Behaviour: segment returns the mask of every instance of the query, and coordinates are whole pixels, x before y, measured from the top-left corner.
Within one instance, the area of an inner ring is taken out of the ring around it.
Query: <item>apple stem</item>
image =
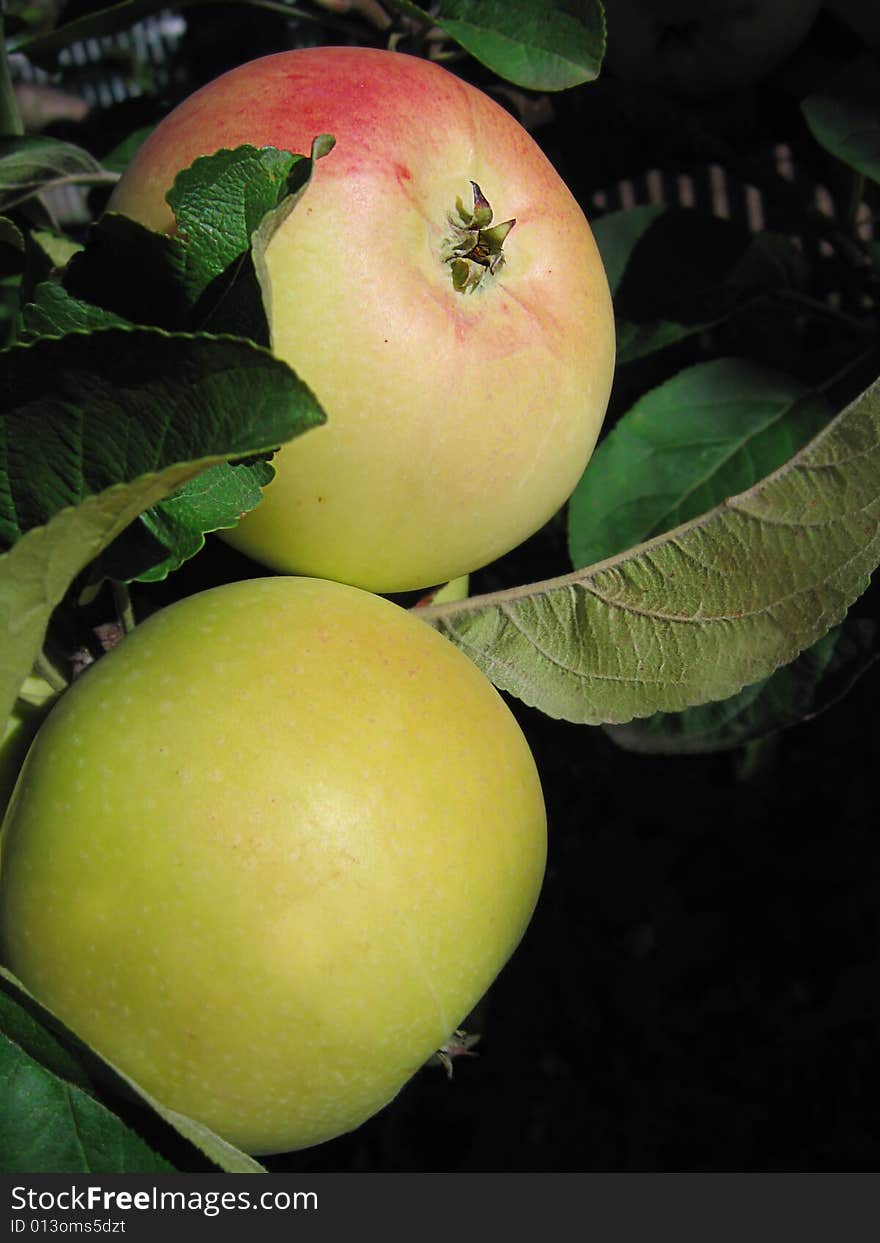
[[[492,226],[493,211],[489,202],[476,182],[471,181],[474,208],[467,208],[460,197],[456,199],[456,215],[450,214],[449,219],[453,232],[444,245],[442,253],[443,261],[450,265],[453,287],[459,293],[471,293],[478,288],[487,275],[494,275],[504,263],[503,244],[516,221],[512,219]]]

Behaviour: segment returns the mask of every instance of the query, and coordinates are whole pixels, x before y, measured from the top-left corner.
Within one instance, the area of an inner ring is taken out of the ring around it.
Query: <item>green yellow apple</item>
[[[150,618],[82,675],[55,705],[31,748],[4,821],[0,857],[0,947],[4,964],[60,1019],[164,1105],[195,1118],[247,1152],[262,1153],[307,1147],[352,1129],[382,1107],[461,1024],[519,942],[537,899],[545,864],[546,822],[540,782],[529,747],[508,706],[470,660],[411,611],[359,589],[322,580],[275,577],[232,584],[183,599]]]
[[[794,52],[809,32],[818,13],[822,0],[604,0],[607,26],[607,65],[621,78],[660,87],[683,95],[709,95],[733,91],[757,82]]]
[[[281,449],[264,501],[227,536],[231,544],[274,570],[331,578],[384,593],[424,588],[464,575],[510,550],[544,524],[567,499],[591,455],[607,405],[614,362],[613,315],[605,273],[587,221],[572,195],[534,140],[500,104],[436,64],[403,54],[366,48],[319,47],[271,55],[238,67],[201,89],[168,115],[141,148],[113,193],[109,207],[161,232],[176,227],[165,196],[178,171],[203,154],[248,143],[308,153],[317,134],[332,133],[337,145],[318,162],[306,195],[274,237],[266,253],[272,347],[311,386],[327,412],[328,423]],[[485,198],[493,222],[463,227]]]

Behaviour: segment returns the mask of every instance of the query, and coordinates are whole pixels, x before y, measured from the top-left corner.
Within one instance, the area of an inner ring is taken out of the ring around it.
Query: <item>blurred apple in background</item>
[[[790,56],[805,38],[817,16],[822,0],[604,0],[607,26],[606,66],[618,77],[684,95],[711,95],[735,90],[756,83]]]

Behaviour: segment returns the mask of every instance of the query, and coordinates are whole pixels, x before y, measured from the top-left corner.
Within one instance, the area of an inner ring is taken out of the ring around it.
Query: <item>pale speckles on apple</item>
[[[101,696],[114,702],[128,662],[139,663],[139,646],[149,641],[155,665],[131,714],[129,739],[110,735],[98,799],[79,798],[74,815],[57,816],[59,847],[96,854],[75,864],[77,902],[67,886],[52,899],[60,941],[68,946],[82,917],[84,895],[121,922],[101,951],[97,922],[82,931],[105,956],[101,967],[132,1011],[122,1028],[132,1030],[138,1059],[124,1067],[157,1095],[258,1152],[314,1142],[351,1127],[384,1104],[469,1006],[491,977],[527,919],[543,860],[539,785],[532,765],[524,787],[511,780],[504,749],[528,765],[527,748],[498,696],[469,663],[418,619],[383,600],[332,584],[276,579],[224,588],[201,603],[196,597],[143,624],[102,666],[69,693],[67,721],[85,739],[88,732],[70,711]],[[174,736],[151,696],[162,666],[186,683]],[[197,629],[205,603],[215,611],[229,669],[221,687]],[[253,654],[277,648],[271,678],[254,677]],[[123,876],[127,901],[116,909],[96,877],[104,869],[117,895]],[[188,1075],[181,1028],[202,1035]],[[224,1007],[230,973],[243,990],[230,1017]],[[461,946],[487,960],[472,970],[455,961]],[[74,954],[59,975],[66,988],[78,967]],[[122,844],[116,829],[121,805],[130,827]],[[254,694],[245,721],[239,691],[244,685]],[[450,790],[447,768],[463,766],[462,780]],[[504,913],[488,921],[486,906],[501,900]],[[136,763],[145,750],[155,758],[145,774]],[[154,814],[144,811],[144,794],[158,800]],[[508,905],[505,887],[526,891]],[[220,784],[207,775],[221,768],[228,778]],[[137,993],[125,989],[126,978],[138,978]],[[487,878],[462,884],[469,870]],[[47,751],[47,774],[57,772]]]

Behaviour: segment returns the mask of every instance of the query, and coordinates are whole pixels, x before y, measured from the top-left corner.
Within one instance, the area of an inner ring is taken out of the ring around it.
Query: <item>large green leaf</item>
[[[691,208],[664,208],[648,205],[606,214],[595,221],[592,228],[607,273],[615,307],[618,365],[657,351],[718,324],[759,297],[781,290],[799,289],[806,282],[804,260],[788,238],[770,232],[754,236],[731,222]]]
[[[429,12],[409,0],[391,0],[399,10],[429,20],[456,41],[478,60],[506,80],[532,90],[557,91],[591,81],[598,76],[605,49],[605,26],[602,8],[598,0],[545,0],[539,7],[530,0],[443,0]]]
[[[92,306],[126,323],[163,328],[168,331],[189,331],[195,328],[186,282],[186,247],[180,238],[155,232],[130,219],[111,212],[105,214],[89,229],[83,249],[73,256],[63,276],[63,288],[76,302]],[[33,323],[28,326],[32,331],[40,326]]]
[[[44,135],[0,136],[0,211],[7,211],[47,188],[73,182],[86,182],[115,181],[115,175],[106,173],[98,162],[86,151],[72,144]]]
[[[640,398],[599,445],[569,503],[569,551],[575,568],[589,565],[620,552],[702,514],[727,497],[750,486],[781,465],[829,421],[832,413],[825,399],[795,379],[744,359],[718,359],[687,368]]]
[[[0,216],[0,253],[4,258],[0,271],[4,276],[10,271],[17,272],[21,270],[22,258],[25,248],[25,242],[23,234],[16,223],[5,216]]]
[[[0,529],[9,551],[0,560],[0,719],[4,720],[39,651],[50,615],[74,580],[137,516],[216,463],[264,452],[322,421],[323,415],[309,391],[285,365],[257,346],[231,338],[171,337],[156,330],[109,330],[88,335],[74,334],[8,350],[0,377],[0,464],[6,465],[6,488],[0,496]]]
[[[132,323],[158,326],[168,330],[228,332],[268,346],[269,340],[260,289],[250,255],[253,238],[265,217],[283,205],[287,215],[300,199],[308,183],[315,161],[333,145],[329,139],[315,142],[311,156],[247,145],[201,157],[178,175],[167,197],[179,227],[175,236],[156,233],[123,216],[108,212],[91,228],[85,248],[72,260],[63,280],[66,290],[81,302],[90,303]]]
[[[209,468],[169,497],[142,515],[142,523],[149,533],[167,553],[159,560],[154,560],[144,569],[130,575],[140,581],[160,581],[202,549],[205,533],[233,527],[240,517],[254,508],[261,500],[262,490],[274,477],[274,468],[267,462],[258,460],[253,462],[235,463],[223,462]]]
[[[87,333],[97,329],[127,326],[127,322],[112,312],[73,296],[59,284],[52,280],[45,280],[36,285],[32,299],[22,307],[20,340],[24,343],[31,343],[41,336],[60,336],[74,332]]]
[[[276,207],[290,192],[290,180],[293,169],[303,161],[303,155],[268,147],[261,149],[246,145],[233,149],[222,149],[212,154],[200,157],[178,174],[166,198],[176,218],[178,230],[187,243],[187,268],[196,285],[196,298],[207,281],[226,270],[230,263],[249,248],[252,236],[265,214]]]
[[[419,615],[462,648],[497,685],[552,716],[585,723],[615,723],[729,697],[787,663],[842,620],[850,604],[863,592],[880,556],[880,385],[878,381],[785,465],[748,491],[730,498],[706,514],[625,553],[554,580],[419,610]]]
[[[574,566],[585,566],[614,555],[700,515],[732,494],[745,490],[778,467],[828,422],[831,412],[825,399],[793,378],[742,359],[720,359],[687,368],[642,397],[599,446],[569,505],[569,547]],[[611,731],[613,739],[633,750],[643,735],[654,750],[680,751],[701,748],[709,735],[714,749],[737,745],[794,722],[799,705],[807,712],[812,701],[803,688],[820,693],[813,685],[814,670],[826,668],[821,651],[807,651],[794,664],[773,674],[768,683],[753,684],[731,699],[673,714],[664,713]]]
[[[790,663],[776,670],[769,678],[749,686],[728,699],[691,708],[679,713],[659,713],[647,718],[604,727],[617,744],[627,750],[644,753],[689,754],[715,752],[759,741],[777,732],[814,717],[835,704],[878,659],[877,627],[868,619],[847,617],[841,626],[835,627]]]
[[[863,57],[823,84],[819,91],[807,97],[802,104],[802,111],[815,139],[841,161],[880,183],[880,65],[874,57]]]
[[[224,330],[268,346],[269,335],[261,288],[250,252],[257,238],[258,262],[275,222],[289,215],[305,191],[316,159],[332,147],[332,141],[323,135],[314,142],[309,157],[270,148],[244,146],[202,157],[178,175],[168,197],[179,227],[176,236],[159,235],[122,216],[108,214],[91,230],[86,247],[75,255],[64,276],[64,286],[44,280],[22,312],[23,341],[133,323],[155,325],[173,331]],[[125,533],[94,572],[124,578],[161,579],[202,548],[206,532],[234,526],[242,514],[255,507],[274,472],[265,462],[233,466],[222,463],[141,518],[150,538],[134,529]],[[187,403],[186,378],[172,371],[160,397],[164,404]],[[76,410],[85,434],[100,430],[93,405],[87,403]]]
[[[111,1090],[114,1101],[138,1100],[221,1170],[232,1173],[265,1173],[263,1166],[199,1123],[162,1105],[81,1041],[53,1015],[38,1003],[8,971],[0,967],[0,1092],[3,1096],[3,1125],[0,1129],[0,1168],[25,1172],[168,1172],[173,1168],[161,1156],[151,1151],[125,1121],[97,1098]]]
[[[0,489],[0,546],[8,547],[27,530],[45,523],[58,511],[119,482],[126,482],[170,464],[208,457],[219,451],[223,456],[238,457],[270,450],[282,441],[323,421],[323,415],[311,392],[284,363],[248,341],[204,335],[171,335],[145,329],[115,329],[39,340],[31,345],[14,347],[5,353],[0,381]]]

